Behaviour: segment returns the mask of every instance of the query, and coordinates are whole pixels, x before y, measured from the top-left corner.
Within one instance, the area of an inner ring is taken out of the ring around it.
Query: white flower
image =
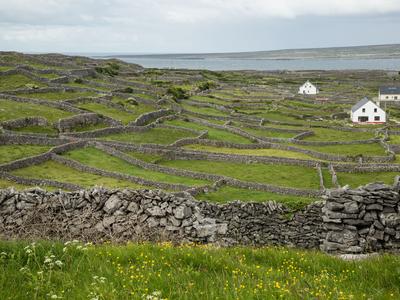
[[[52,259],[48,257],[45,257],[44,264],[47,264],[52,263]]]
[[[62,267],[63,263],[59,260],[56,260],[55,263],[58,267]]]

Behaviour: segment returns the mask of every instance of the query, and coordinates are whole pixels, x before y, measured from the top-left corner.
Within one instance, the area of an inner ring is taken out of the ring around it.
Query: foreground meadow
[[[317,252],[280,248],[219,248],[212,246],[158,244],[96,245],[82,244],[76,241],[64,243],[39,242],[35,243],[8,241],[1,241],[0,246],[0,299],[400,299],[400,256],[383,255],[359,262],[349,262]]]

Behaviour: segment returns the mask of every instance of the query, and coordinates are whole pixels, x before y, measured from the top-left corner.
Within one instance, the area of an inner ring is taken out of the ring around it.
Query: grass
[[[301,159],[315,160],[316,159],[303,153],[274,149],[269,148],[267,149],[238,149],[232,148],[218,147],[203,145],[188,145],[183,148],[203,151],[220,153],[229,154],[246,155],[263,156],[270,156],[281,157]]]
[[[141,114],[157,110],[155,106],[150,105],[142,103],[138,103],[137,105],[132,104],[130,100],[129,99],[125,99],[120,97],[116,97],[114,96],[111,101],[114,103],[122,105],[127,109],[134,111],[135,115],[139,116]]]
[[[26,84],[34,84],[35,86],[42,87],[47,86],[44,84],[36,81],[26,76],[18,74],[13,75],[1,76],[0,77],[0,91],[8,91],[17,89],[22,88],[27,88]]]
[[[192,96],[188,99],[191,100],[193,100],[201,102],[209,103],[213,103],[219,105],[228,105],[229,103],[229,102],[214,98],[205,96]]]
[[[18,184],[14,182],[0,178],[0,189],[7,189],[5,188],[13,187],[17,190],[22,190],[32,187],[27,185]]]
[[[155,163],[163,157],[162,155],[150,154],[133,151],[132,151],[125,153],[133,157],[141,160],[147,162],[151,163]]]
[[[400,144],[400,135],[390,135],[390,139],[389,143],[394,144]]]
[[[0,148],[0,164],[6,163],[26,157],[33,156],[43,153],[49,150],[51,148],[47,146],[27,145],[1,145]]]
[[[2,121],[20,118],[26,117],[37,116],[41,116],[52,122],[58,121],[59,119],[68,117],[74,114],[64,111],[58,109],[45,106],[28,103],[24,103],[5,100],[0,99],[0,121]]]
[[[207,193],[203,193],[196,196],[197,199],[202,200],[213,202],[222,203],[227,203],[235,200],[239,200],[245,202],[257,202],[274,201],[282,203],[295,210],[300,209],[311,203],[317,199],[305,197],[301,197],[289,195],[284,195],[268,192],[245,189],[227,186],[224,186],[216,191],[212,191]]]
[[[29,178],[35,178],[46,179],[75,184],[88,188],[95,186],[103,186],[109,188],[131,188],[133,189],[144,188],[137,184],[123,180],[116,179],[92,174],[79,171],[56,162],[52,161],[48,161],[38,165],[31,166],[13,171],[12,174]]]
[[[28,126],[15,129],[13,131],[21,132],[26,133],[38,133],[51,135],[55,135],[57,134],[57,130],[53,127],[47,126],[38,126],[34,125],[32,126]]]
[[[191,112],[199,113],[208,115],[213,116],[227,116],[227,114],[223,112],[213,108],[207,107],[197,107],[185,104],[180,105],[185,109]]]
[[[385,156],[386,154],[384,149],[381,145],[377,143],[371,144],[363,144],[341,145],[337,145],[317,146],[301,145],[293,144],[293,146],[325,153],[340,155],[357,156],[357,155],[370,156]]]
[[[161,163],[168,166],[206,173],[210,173],[232,177],[243,181],[263,183],[303,189],[319,189],[319,181],[316,169],[297,166],[266,164],[250,164],[227,162],[196,160],[191,161],[179,160],[172,160],[170,161],[162,161]]]
[[[278,132],[269,130],[255,129],[243,127],[240,127],[240,129],[249,133],[255,136],[261,137],[280,138],[291,138],[297,135],[297,133],[283,132]]]
[[[315,133],[315,135],[311,136],[305,138],[305,140],[316,141],[344,141],[363,140],[370,139],[374,138],[374,133],[372,132],[359,132],[343,131],[325,128],[314,128],[316,127],[308,129]]]
[[[82,97],[93,97],[98,96],[98,94],[94,92],[81,92],[67,91],[61,92],[52,92],[40,93],[36,93],[18,94],[18,96],[22,97],[38,99],[42,100],[55,101],[62,101],[74,99]]]
[[[337,172],[338,180],[340,185],[345,186],[343,185],[348,185],[353,188],[357,188],[358,187],[372,182],[376,182],[381,181],[387,184],[393,185],[395,176],[400,174],[397,172],[381,172],[359,173],[353,173]]]
[[[36,75],[44,78],[51,79],[59,78],[61,76],[55,73],[51,73],[41,74],[40,73]]]
[[[0,72],[2,72],[10,70],[14,68],[13,66],[0,66]]]
[[[246,138],[236,134],[226,131],[206,126],[192,122],[188,122],[183,120],[173,120],[171,121],[167,121],[166,124],[183,127],[193,129],[200,131],[204,131],[207,130],[208,132],[208,139],[215,140],[225,141],[235,143],[245,144],[249,144],[253,142]]]
[[[78,132],[91,131],[108,127],[110,126],[104,123],[96,123],[98,124],[93,124],[87,125],[77,126],[73,128],[74,133],[75,132]]]
[[[170,144],[174,142],[179,139],[193,137],[197,136],[187,131],[173,129],[173,130],[165,128],[154,128],[144,132],[123,133],[104,136],[103,139],[108,140],[118,141],[132,143],[142,144],[146,143],[163,144]]]
[[[210,184],[210,182],[203,180],[199,180],[186,177],[172,175],[143,169],[139,167],[130,164],[116,157],[109,155],[104,152],[91,147],[70,151],[64,155],[87,165],[109,171],[117,172],[139,177],[159,182],[179,184],[183,184],[191,186],[198,186]]]
[[[141,104],[135,107],[137,109],[132,111],[134,112],[129,112],[121,110],[101,104],[93,102],[94,103],[87,103],[79,104],[78,107],[84,109],[97,113],[101,114],[108,117],[118,120],[125,124],[135,120],[139,116],[145,112],[149,112],[148,106],[142,106]]]
[[[0,299],[7,299],[140,299],[309,299],[398,299],[400,295],[400,257],[395,255],[382,255],[359,262],[344,261],[318,252],[274,247],[255,248],[247,247],[222,248],[210,246],[172,246],[166,243],[162,244],[92,245],[85,245],[75,242],[65,245],[60,242],[39,242],[35,244],[17,241],[1,241],[0,246]]]

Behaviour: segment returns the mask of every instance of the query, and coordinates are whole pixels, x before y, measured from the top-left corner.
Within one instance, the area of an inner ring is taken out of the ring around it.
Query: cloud
[[[324,18],[346,17],[366,20],[370,16],[381,16],[398,15],[400,11],[400,0],[0,0],[0,50],[18,47],[32,49],[63,49],[70,47],[90,49],[104,51],[108,49],[117,49],[121,51],[170,51],[176,47],[194,48],[199,45],[205,45],[229,39],[230,44],[241,44],[249,42],[246,36],[261,36],[278,32],[277,24],[285,24],[302,19],[318,20],[317,26],[323,26]],[[244,40],[234,39],[235,31],[247,30],[251,34],[243,33]],[[298,31],[297,25],[292,25],[291,31]],[[280,32],[276,38],[284,39]],[[377,29],[383,24],[376,24]],[[286,39],[291,39],[289,33]]]

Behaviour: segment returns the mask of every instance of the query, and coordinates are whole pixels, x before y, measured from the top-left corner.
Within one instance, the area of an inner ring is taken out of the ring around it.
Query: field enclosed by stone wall
[[[392,85],[393,78],[380,71],[224,72],[145,69],[139,66],[116,60],[103,60],[57,55],[26,55],[4,51],[0,55],[0,187],[22,189],[37,186],[50,190],[74,191],[79,189],[95,187],[150,190],[159,189],[177,195],[189,195],[197,200],[212,203],[228,203],[237,200],[247,203],[276,203],[284,206],[288,214],[299,211],[321,199],[328,189],[346,186],[353,188],[372,182],[381,182],[391,185],[400,170],[400,164],[397,155],[400,146],[399,107],[389,103],[390,121],[383,125],[355,126],[349,122],[348,114],[351,106],[365,96],[374,97],[380,85]],[[298,86],[308,79],[317,84],[322,92],[316,97],[297,96]]]

